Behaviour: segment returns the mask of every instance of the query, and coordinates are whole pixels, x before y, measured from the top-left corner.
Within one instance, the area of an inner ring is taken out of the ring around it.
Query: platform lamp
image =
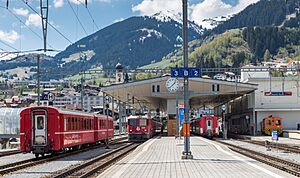
[[[222,110],[223,124],[223,139],[227,139],[227,131],[225,118],[226,106],[227,105],[222,105]]]

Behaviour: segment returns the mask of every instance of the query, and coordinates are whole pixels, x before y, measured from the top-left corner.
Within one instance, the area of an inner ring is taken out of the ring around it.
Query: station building
[[[260,136],[262,129],[262,122],[264,118],[273,117],[278,117],[282,118],[282,129],[288,133],[295,130],[300,130],[300,106],[299,83],[299,76],[277,77],[270,77],[269,72],[242,72],[241,79],[242,82],[256,84],[258,89],[253,92],[239,97],[226,103],[227,108],[226,113],[226,118],[228,118],[228,126],[230,131],[245,134],[249,134],[256,129],[256,134]],[[215,107],[215,113],[220,114],[221,110],[221,106]],[[251,123],[249,119],[254,116],[256,122]]]

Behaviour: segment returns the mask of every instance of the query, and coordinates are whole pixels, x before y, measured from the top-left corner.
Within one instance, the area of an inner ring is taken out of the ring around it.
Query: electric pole
[[[189,82],[189,80],[186,76],[184,79],[184,125],[183,123],[184,131],[184,149],[182,157],[182,159],[193,159],[193,157],[190,150],[190,137],[189,108],[189,93],[189,86],[188,88]],[[187,68],[188,68],[188,0],[182,0],[183,4],[183,51],[184,67]]]

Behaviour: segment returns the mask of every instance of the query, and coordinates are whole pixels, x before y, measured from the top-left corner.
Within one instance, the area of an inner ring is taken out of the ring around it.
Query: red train
[[[209,137],[214,137],[219,135],[219,128],[218,118],[214,116],[203,116],[203,117],[196,119],[192,120],[191,123],[191,132],[202,136]]]
[[[46,106],[28,107],[20,112],[20,134],[21,152],[33,152],[37,158],[40,155],[62,151],[69,149],[79,149],[82,145],[96,143],[102,141],[106,141],[106,135],[107,131],[106,116],[100,115],[95,115],[78,111],[68,111]],[[108,118],[108,139],[114,138],[113,122],[113,118]]]
[[[130,116],[127,121],[128,139],[129,141],[134,142],[143,141],[151,138],[155,135],[161,132],[162,126],[161,122],[149,117],[145,116]]]

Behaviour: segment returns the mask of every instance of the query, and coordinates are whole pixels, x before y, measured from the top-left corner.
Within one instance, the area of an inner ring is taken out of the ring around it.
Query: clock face
[[[169,78],[166,83],[166,85],[167,89],[171,92],[176,92],[179,88],[179,81],[175,78]]]

